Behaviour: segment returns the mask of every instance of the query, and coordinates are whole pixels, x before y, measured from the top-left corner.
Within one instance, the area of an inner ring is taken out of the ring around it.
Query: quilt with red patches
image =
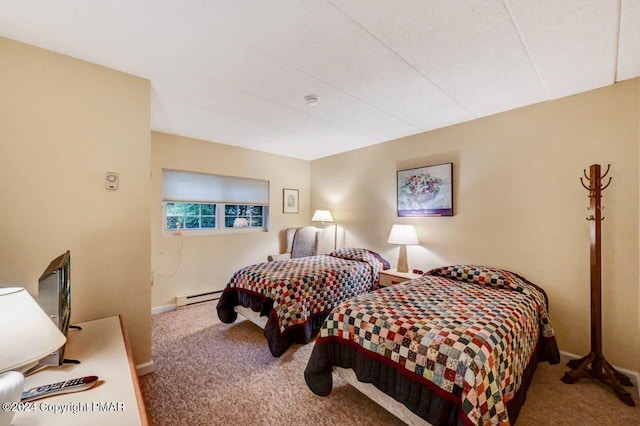
[[[455,402],[459,410],[462,423],[476,425],[510,425],[507,405],[516,395],[522,384],[524,374],[539,344],[545,345],[546,359],[553,363],[559,362],[559,354],[552,327],[548,317],[546,296],[540,288],[508,271],[471,265],[456,265],[436,269],[417,279],[356,297],[340,304],[327,318],[321,329],[305,374],[308,386],[318,395],[328,395],[332,383],[325,377],[332,365],[350,368],[351,359],[367,357],[391,367],[402,375],[429,388],[442,398]],[[344,357],[339,345],[353,346],[358,356]]]
[[[235,272],[226,287],[217,307],[218,315],[223,322],[234,322],[236,317],[233,307],[237,305],[249,307],[270,317],[264,331],[273,355],[279,357],[294,340],[304,344],[318,330],[327,313],[344,300],[372,290],[377,283],[380,270],[388,267],[388,263],[377,254],[369,250],[357,248],[344,248],[325,255],[312,256],[258,264],[245,267]]]

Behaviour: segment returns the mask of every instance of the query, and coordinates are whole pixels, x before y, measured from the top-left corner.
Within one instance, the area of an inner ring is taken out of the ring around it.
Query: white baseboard
[[[171,305],[167,305],[155,307],[154,306],[151,310],[151,314],[154,315],[175,310],[176,310],[176,304],[169,304]]]
[[[617,371],[629,377],[631,381],[636,388],[639,398],[640,396],[640,385],[639,387],[640,379],[640,373],[636,371],[633,371],[619,367],[613,366]],[[566,359],[569,360],[581,358],[581,356],[571,353],[564,351],[560,351],[561,356]]]
[[[138,376],[149,374],[154,372],[156,368],[154,363],[152,359],[151,361],[136,366],[136,372]]]

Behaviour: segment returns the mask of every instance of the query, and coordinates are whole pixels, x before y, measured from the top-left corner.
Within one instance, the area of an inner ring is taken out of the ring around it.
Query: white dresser
[[[99,380],[96,385],[85,391],[54,396],[23,404],[16,413],[11,426],[44,426],[61,425],[65,426],[80,425],[84,426],[117,425],[128,426],[149,425],[127,337],[119,315],[77,324],[82,330],[69,329],[65,358],[79,360],[81,364],[66,364],[60,368],[46,368],[27,377],[25,384],[26,389],[85,376],[98,376]]]

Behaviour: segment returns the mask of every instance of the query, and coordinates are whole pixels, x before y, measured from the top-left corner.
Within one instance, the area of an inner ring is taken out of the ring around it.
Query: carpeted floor
[[[303,372],[313,345],[294,345],[280,359],[271,356],[261,329],[247,321],[239,321],[233,324],[221,324],[217,318],[214,302],[152,316],[152,349],[156,372],[139,378],[150,422],[155,425],[402,425],[400,421],[351,387],[334,378],[334,389],[329,397],[319,397],[311,393],[304,382]],[[564,365],[550,366],[546,363],[540,363],[517,423],[518,426],[541,425],[640,425],[640,407],[627,407],[604,385],[585,379],[573,385],[564,384],[559,380],[568,368]],[[629,388],[638,406],[639,402],[637,389]]]

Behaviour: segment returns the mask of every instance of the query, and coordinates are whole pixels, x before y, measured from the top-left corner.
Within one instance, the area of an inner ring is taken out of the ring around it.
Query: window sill
[[[179,235],[176,230],[163,230],[162,237],[175,237],[182,236],[189,237],[204,236],[219,235],[238,234],[257,233],[268,232],[268,229],[264,228],[254,228],[249,227],[245,228],[236,228],[214,229],[182,229]]]

